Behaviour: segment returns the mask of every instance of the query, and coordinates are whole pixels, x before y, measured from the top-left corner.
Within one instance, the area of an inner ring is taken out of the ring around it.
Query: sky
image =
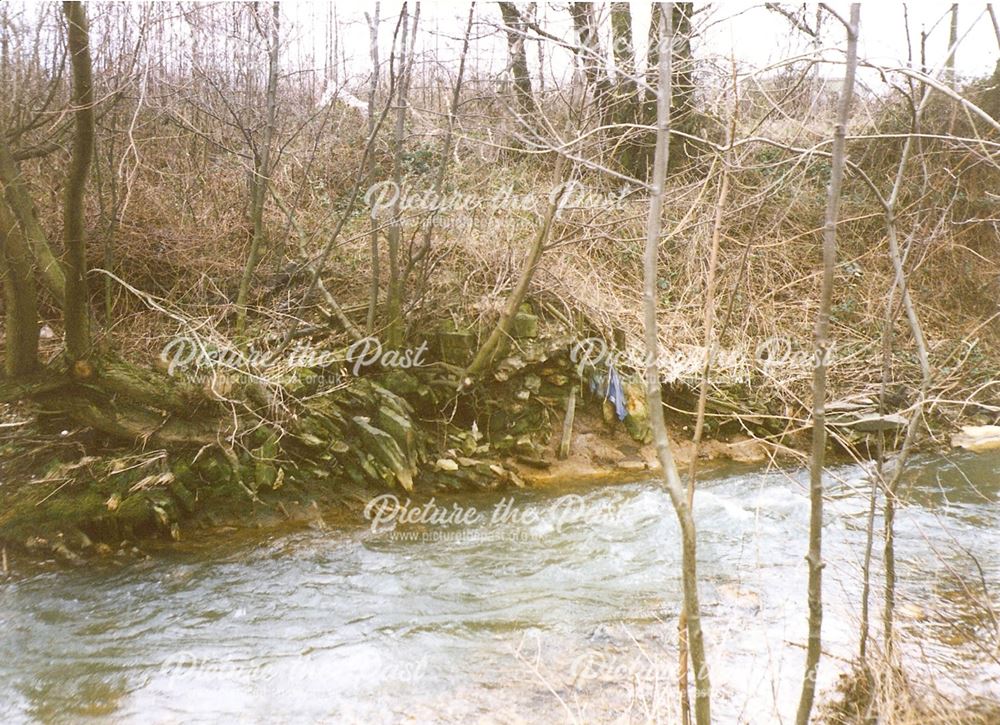
[[[787,20],[759,3],[725,1],[713,3],[696,2],[696,24],[703,30],[695,45],[695,57],[726,62],[733,56],[743,68],[762,67],[811,49],[812,39],[793,29]],[[297,41],[314,47],[317,57],[322,57],[327,12],[334,6],[340,30],[338,41],[341,68],[346,66],[349,76],[363,77],[370,72],[368,27],[363,14],[374,11],[374,2],[339,2],[332,6],[293,0],[282,5],[283,9],[296,25]],[[906,64],[908,55],[903,2],[862,2],[859,53],[862,58],[892,67]],[[450,67],[457,59],[469,7],[468,3],[423,1],[421,5],[421,29],[417,46],[420,56]],[[963,38],[956,55],[956,67],[960,78],[991,74],[998,59],[998,41],[984,3],[960,2],[959,7],[959,36]],[[950,2],[909,2],[906,7],[915,62],[919,63],[921,33],[926,33],[926,57],[930,69],[942,64],[948,47]],[[506,65],[506,43],[498,28],[501,18],[495,2],[477,3],[471,64],[482,73],[500,73]],[[540,24],[552,34],[571,40],[571,23],[564,3],[539,3]],[[400,2],[381,2],[380,45],[383,59],[387,57]],[[844,31],[828,14],[823,22],[822,46],[831,50],[827,57],[835,58],[844,45]],[[546,74],[553,78],[569,71],[569,56],[546,44]],[[645,39],[649,15],[649,3],[631,3],[635,38]],[[528,53],[533,75],[539,75],[536,43],[529,43]],[[829,3],[846,19],[849,11],[848,2]],[[807,5],[808,22],[815,23],[815,4]],[[598,3],[603,16],[607,16],[607,3]],[[801,8],[802,4],[783,3],[786,8]],[[837,76],[837,70],[831,67],[827,75]]]

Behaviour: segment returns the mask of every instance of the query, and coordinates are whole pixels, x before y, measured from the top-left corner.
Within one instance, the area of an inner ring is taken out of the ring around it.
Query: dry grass
[[[91,265],[103,268],[108,244],[115,274],[225,337],[250,235],[247,226],[247,163],[149,110],[135,127],[135,147],[122,167],[123,148],[99,152],[91,201]],[[735,363],[716,377],[718,395],[732,389],[802,419],[806,419],[827,165],[825,158],[759,144],[739,147],[731,168],[731,193],[724,213],[717,283],[717,330],[722,357]],[[901,203],[900,226],[904,243],[912,239],[910,286],[929,341],[936,378],[932,398],[967,399],[996,404],[1000,394],[990,379],[1000,367],[1000,325],[993,319],[1000,290],[996,225],[984,220],[997,173],[973,142],[925,142]],[[495,320],[520,268],[537,217],[495,201],[507,191],[543,206],[551,184],[548,158],[500,150],[490,144],[503,136],[494,122],[503,109],[487,93],[466,103],[445,187],[480,200],[479,208],[437,216],[429,273],[411,277],[406,321],[411,338],[425,338],[446,320],[483,330]],[[641,360],[641,253],[646,207],[642,192],[621,195],[621,181],[579,167],[574,173],[587,197],[581,208],[564,209],[529,295],[548,322],[572,320],[578,334],[625,340],[626,358]],[[852,176],[844,191],[833,326],[837,349],[830,372],[831,395],[840,397],[873,392],[880,378],[880,338],[892,276],[881,210],[868,189]],[[300,102],[283,124],[303,129],[283,147],[273,184],[279,197],[293,209],[311,254],[326,244],[358,174],[365,127],[357,111],[339,106],[325,118]],[[672,179],[661,254],[661,340],[664,350],[697,359],[702,355],[702,315],[720,165],[705,157]],[[297,232],[274,203],[265,216],[270,241],[251,299],[258,332],[269,331],[292,315],[321,322],[318,303],[301,308],[302,280],[286,270],[298,247]],[[357,325],[363,325],[371,273],[367,215],[362,203],[345,226],[323,278]],[[752,93],[744,100],[740,133],[766,136],[788,145],[808,146],[830,135],[821,88],[790,98],[782,114],[762,114]],[[146,358],[176,332],[176,324],[114,284],[114,314],[105,331],[110,343],[135,357]],[[407,189],[418,192],[431,188],[440,157],[441,116],[415,114],[404,162]],[[58,239],[60,164],[48,159],[24,165],[51,238]],[[886,192],[900,144],[898,140],[852,141],[851,155]],[[905,393],[919,378],[906,324],[896,318],[892,382]],[[891,105],[859,111],[854,134],[899,132],[907,114]],[[764,373],[756,360],[763,344],[774,338],[784,339],[796,362]],[[934,107],[924,130],[951,123],[956,136],[986,133]],[[110,179],[120,167],[130,172],[130,183],[115,193],[129,202],[114,228]],[[375,146],[376,180],[390,177],[389,134],[387,128]],[[425,222],[428,216],[414,213],[404,225],[404,256]],[[101,310],[102,277],[94,274],[94,309]],[[383,239],[380,261],[382,290],[386,287],[388,262]],[[221,130],[217,140],[238,148],[235,132]],[[45,309],[48,322],[58,332],[58,310]],[[665,374],[686,383],[690,367]],[[935,413],[953,414],[947,406],[936,406]]]
[[[979,698],[970,694],[959,698],[941,693],[932,682],[910,680],[905,673],[882,663],[866,670],[858,668],[848,674],[842,675],[835,696],[818,714],[822,721],[834,725],[865,725],[869,723],[885,723],[889,725],[990,725],[1000,719],[1000,711],[996,702]]]

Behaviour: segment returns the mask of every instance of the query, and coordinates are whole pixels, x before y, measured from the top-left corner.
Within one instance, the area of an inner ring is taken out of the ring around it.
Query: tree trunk
[[[536,113],[536,106],[532,90],[525,48],[525,42],[527,27],[514,4],[509,2],[498,2],[499,7],[504,24],[507,38],[510,68],[515,92],[516,106],[520,121],[523,126],[530,128],[532,124],[530,120]]]
[[[72,101],[74,109],[75,131],[64,202],[64,241],[66,253],[66,279],[64,309],[65,341],[67,354],[71,362],[85,360],[89,357],[91,344],[90,335],[84,207],[84,195],[94,148],[94,125],[92,75],[88,25],[85,10],[81,2],[65,2],[63,6],[68,25],[68,43],[73,73]]]
[[[29,250],[17,223],[5,202],[0,197],[0,271],[3,275],[4,284],[5,328],[5,371],[8,376],[24,375],[31,372],[38,367],[38,338],[39,330],[36,283]]]
[[[637,66],[633,42],[632,21],[629,2],[612,2],[611,7],[612,47],[616,70],[616,79],[613,91],[611,119],[614,123],[626,125],[640,123],[642,114],[643,96],[639,91],[635,75]],[[616,141],[616,161],[619,168],[634,178],[644,180],[646,175],[640,134],[633,129],[626,128],[615,133]]]
[[[674,54],[672,104],[672,129],[696,136],[697,128],[694,99],[694,66],[691,46],[693,2],[680,2],[674,4],[673,17],[676,41],[672,44]],[[674,171],[686,167],[690,160],[691,148],[691,140],[674,133],[671,137],[670,170]]]
[[[244,329],[247,311],[246,306],[254,274],[263,254],[264,238],[263,216],[271,173],[271,151],[273,136],[275,131],[278,72],[280,7],[277,1],[272,4],[271,33],[269,55],[269,66],[266,93],[266,119],[260,154],[253,176],[251,214],[252,238],[248,258],[241,280],[237,298],[237,332],[242,333]]]
[[[632,33],[632,25],[630,9],[630,4],[626,2],[611,2],[612,50],[619,84],[628,84],[632,82],[635,71],[635,62]]]
[[[722,176],[715,210],[706,286],[703,325],[703,337],[705,350],[696,413],[695,429],[692,439],[692,451],[688,469],[687,496],[688,506],[693,507],[694,495],[697,479],[697,462],[704,429],[710,377],[716,345],[715,318],[716,279],[724,216],[729,190],[729,172],[732,162],[732,151],[730,147],[734,140],[737,125],[739,104],[735,75],[733,80],[734,108],[726,136],[726,149],[722,167]],[[688,647],[686,631],[687,613],[682,609],[679,624],[679,671],[682,701],[681,713],[685,724],[689,721],[689,706],[687,700],[687,671]]]
[[[601,63],[602,57],[592,2],[572,2],[570,6],[570,12],[577,40],[581,65],[589,85],[595,87],[601,74]]]
[[[671,77],[671,53],[660,53],[658,57],[657,128],[654,158],[653,187],[648,218],[644,258],[643,318],[647,361],[646,382],[651,427],[667,490],[677,517],[681,534],[682,556],[683,607],[687,613],[687,635],[696,682],[695,713],[697,725],[707,725],[711,722],[710,705],[710,681],[702,631],[697,583],[696,530],[691,508],[682,485],[667,433],[663,410],[659,369],[659,341],[657,317],[657,265],[663,201],[665,196],[666,171],[669,160]],[[661,21],[657,41],[664,47],[669,47],[673,37],[671,4],[667,3],[661,11]]]
[[[697,117],[694,101],[694,68],[691,46],[693,3],[686,2],[672,4],[671,17],[674,31],[673,38],[668,47],[658,40],[657,28],[664,21],[660,2],[654,4],[651,13],[647,56],[646,87],[655,87],[655,71],[662,51],[670,47],[672,58],[672,95],[671,99],[672,129],[690,134],[695,134]],[[631,175],[644,179],[650,162],[649,149],[652,144],[650,133],[636,133],[637,138]],[[690,140],[672,133],[670,141],[670,173],[684,167],[690,153]],[[648,127],[656,122],[656,97],[647,90],[638,95],[638,122]]]
[[[662,3],[653,3],[651,7],[647,44],[647,59],[645,72],[646,88],[643,93],[643,101],[652,101],[653,114],[655,120],[656,98],[655,90],[658,86],[657,75],[659,67],[661,40],[660,26],[663,18]]]
[[[998,22],[997,16],[991,3],[987,3],[987,11],[990,17],[998,47],[1000,47],[1000,22]]]
[[[409,37],[407,5],[405,2],[402,9],[402,34],[398,59],[398,74],[395,122],[393,136],[393,180],[397,191],[392,208],[392,220],[387,231],[387,246],[389,266],[389,277],[386,295],[387,340],[389,347],[397,347],[402,339],[402,290],[400,260],[400,253],[402,237],[401,198],[403,194],[402,158],[405,144],[405,129],[408,93],[409,62],[412,52],[408,44],[408,39],[411,46],[414,39]],[[416,16],[413,29],[416,30]]]
[[[808,561],[809,630],[804,678],[797,714],[797,725],[808,725],[815,693],[816,678],[821,651],[822,601],[822,555],[823,475],[826,443],[825,412],[826,376],[830,345],[829,327],[836,260],[836,232],[842,183],[846,158],[846,136],[855,79],[860,5],[853,2],[850,11],[850,21],[847,30],[847,56],[844,81],[834,134],[823,243],[823,273],[820,306],[815,331],[815,351],[813,385],[813,428],[810,473],[810,521]]]
[[[4,134],[0,133],[0,179],[6,203],[19,224],[23,237],[30,249],[44,287],[58,303],[62,304],[65,296],[66,278],[62,267],[52,251],[45,233],[38,219],[35,208],[16,162],[4,138]]]
[[[958,39],[958,17],[959,5],[953,2],[950,12],[950,22],[948,48],[945,66],[945,81],[951,89],[956,89],[956,73],[955,69],[956,55],[956,47]]]
[[[372,66],[372,75],[369,89],[368,108],[368,137],[372,138],[376,125],[375,106],[379,80],[378,26],[380,21],[380,3],[375,2],[373,16],[365,15],[369,26],[370,55]],[[377,224],[374,214],[374,209],[369,209],[371,273],[368,308],[366,318],[366,334],[371,335],[374,330],[375,316],[379,298],[380,276],[379,250]],[[365,172],[370,184],[374,180],[374,157],[369,155]]]
[[[610,122],[613,109],[610,97],[611,85],[607,75],[604,63],[604,54],[600,44],[594,2],[572,2],[570,6],[570,12],[573,22],[578,44],[578,54],[587,84],[591,90],[595,116],[598,124],[605,125]]]

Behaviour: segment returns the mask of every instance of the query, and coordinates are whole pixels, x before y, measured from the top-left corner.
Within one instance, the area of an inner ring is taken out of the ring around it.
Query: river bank
[[[521,312],[511,343],[486,376],[460,382],[457,372],[474,347],[471,334],[450,328],[440,334],[424,365],[345,368],[343,360],[293,369],[269,395],[285,399],[285,412],[242,415],[229,435],[186,446],[152,437],[126,442],[28,406],[8,408],[0,444],[0,551],[6,551],[6,570],[17,569],[22,562],[52,560],[73,566],[93,559],[142,557],[150,546],[196,538],[220,527],[261,528],[314,522],[319,511],[355,511],[376,495],[389,491],[419,500],[446,493],[596,485],[636,481],[660,474],[639,370],[615,366],[614,356],[596,356],[563,328],[544,330],[529,308]],[[677,463],[685,472],[695,456],[702,471],[723,462],[792,465],[806,461],[810,437],[802,416],[780,399],[763,397],[748,383],[715,389],[708,399],[704,441],[693,445],[697,389],[673,382],[662,389]],[[873,397],[858,394],[830,405],[831,453],[844,461],[871,457],[879,434],[890,450],[898,444],[905,417],[877,414]],[[936,429],[921,442],[926,449],[944,449],[960,417],[939,413],[924,419]],[[210,392],[237,390],[233,380],[213,377]],[[985,424],[994,421],[976,406],[967,419]],[[182,377],[167,377],[160,385],[193,386]],[[181,414],[161,411],[163,427]]]
[[[0,486],[0,544],[4,554],[0,576],[44,566],[76,566],[99,560],[134,561],[189,544],[199,545],[218,540],[218,535],[254,536],[253,532],[295,529],[356,517],[369,499],[390,491],[421,502],[440,494],[460,492],[474,502],[477,491],[560,490],[626,483],[659,474],[652,446],[635,442],[626,433],[608,428],[599,416],[582,415],[570,457],[561,460],[548,448],[500,459],[445,454],[430,465],[429,476],[419,477],[412,493],[399,487],[362,485],[334,474],[287,480],[277,486],[246,489],[227,476],[225,466],[213,458],[191,465],[165,451],[80,456],[74,461],[51,464],[25,476],[21,483],[7,478]],[[705,470],[733,461],[760,463],[764,449],[752,447],[749,439],[734,443],[707,440],[699,455]],[[685,466],[691,457],[691,444],[680,446],[677,460]]]

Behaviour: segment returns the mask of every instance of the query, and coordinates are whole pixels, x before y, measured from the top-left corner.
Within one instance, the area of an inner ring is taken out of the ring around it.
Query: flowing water
[[[373,528],[361,513],[357,520],[170,554],[143,564],[48,573],[0,585],[0,719],[4,722],[164,722],[447,721],[504,722],[673,720],[675,711],[676,625],[680,596],[678,531],[668,498],[657,481],[569,491],[528,491],[460,499],[436,498],[421,522]],[[713,706],[718,722],[791,720],[799,692],[806,628],[806,542],[808,513],[805,474],[732,469],[702,483],[696,500],[702,604],[713,685]],[[952,695],[1000,698],[999,632],[990,607],[1000,586],[1000,455],[924,459],[906,482],[907,503],[897,515],[898,619],[908,666]],[[856,648],[861,566],[869,484],[862,467],[846,466],[830,470],[824,533],[824,650],[819,687],[828,696]],[[873,620],[880,616],[881,558],[876,547]]]

